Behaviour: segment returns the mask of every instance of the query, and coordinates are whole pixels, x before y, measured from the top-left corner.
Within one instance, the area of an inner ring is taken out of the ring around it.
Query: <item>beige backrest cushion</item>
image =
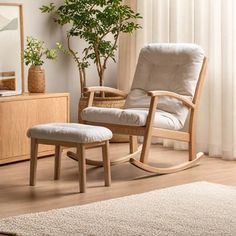
[[[132,86],[125,105],[126,108],[148,108],[150,104],[150,98],[146,94],[147,91],[160,90],[171,91],[184,96],[189,99],[193,98],[197,83],[204,59],[204,52],[200,46],[193,44],[149,44],[141,50]],[[188,112],[188,110],[178,101],[169,97],[163,97],[159,99],[158,108],[161,110],[175,114],[184,125]]]

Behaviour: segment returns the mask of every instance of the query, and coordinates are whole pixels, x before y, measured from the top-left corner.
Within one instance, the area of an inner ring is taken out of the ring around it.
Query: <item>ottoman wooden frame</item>
[[[105,186],[110,186],[111,184],[110,164],[109,153],[109,140],[101,142],[95,143],[87,143],[85,144],[69,142],[56,141],[52,140],[39,139],[31,138],[31,148],[30,171],[30,186],[34,186],[36,183],[37,156],[38,152],[38,145],[40,144],[51,145],[55,145],[55,153],[54,176],[54,180],[60,180],[61,160],[62,147],[70,147],[68,148],[76,147],[76,154],[79,160],[78,162],[79,166],[79,174],[80,192],[82,193],[86,192],[86,166],[85,149],[97,147],[102,147],[103,162],[104,170]]]

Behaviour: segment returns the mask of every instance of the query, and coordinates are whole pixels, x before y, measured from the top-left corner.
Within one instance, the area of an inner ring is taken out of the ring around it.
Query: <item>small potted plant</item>
[[[54,49],[49,49],[45,47],[45,43],[32,37],[27,37],[26,43],[26,47],[24,51],[24,59],[26,66],[30,65],[30,67],[28,73],[28,91],[31,93],[44,93],[45,91],[45,71],[42,67],[45,61],[43,60],[48,59],[52,60],[57,58],[57,51]]]

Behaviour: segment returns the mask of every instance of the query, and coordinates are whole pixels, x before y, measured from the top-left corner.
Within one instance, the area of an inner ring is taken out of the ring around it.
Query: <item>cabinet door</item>
[[[43,98],[31,100],[12,101],[0,103],[0,160],[7,159],[15,161],[16,160],[28,159],[30,152],[30,142],[26,135],[27,130],[32,126],[38,124],[48,123],[55,122],[68,122],[68,101],[67,97],[57,97],[55,98]],[[42,156],[44,152],[49,151],[54,149],[50,146],[40,146],[39,149],[40,155]]]

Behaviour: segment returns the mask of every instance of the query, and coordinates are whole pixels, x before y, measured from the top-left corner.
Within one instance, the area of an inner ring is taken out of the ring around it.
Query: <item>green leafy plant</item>
[[[45,47],[45,43],[32,37],[27,37],[26,42],[26,47],[24,51],[24,57],[25,63],[26,65],[41,66],[44,64],[44,59],[48,59],[52,60],[57,58],[57,50],[55,49],[49,49]]]
[[[104,74],[107,67],[107,63],[109,59],[115,60],[116,53],[118,46],[118,41],[120,33],[131,33],[142,27],[135,21],[139,18],[141,18],[140,14],[136,13],[128,6],[123,4],[121,0],[64,0],[64,3],[57,8],[53,3],[40,7],[42,13],[53,13],[55,22],[62,26],[69,24],[69,29],[67,32],[67,45],[68,51],[75,61],[78,67],[79,71],[81,90],[81,95],[83,95],[83,88],[86,87],[86,68],[90,66],[91,61],[95,63],[99,79],[99,85],[104,86]],[[85,41],[87,45],[81,53],[72,48],[71,44],[71,40],[74,36]]]

